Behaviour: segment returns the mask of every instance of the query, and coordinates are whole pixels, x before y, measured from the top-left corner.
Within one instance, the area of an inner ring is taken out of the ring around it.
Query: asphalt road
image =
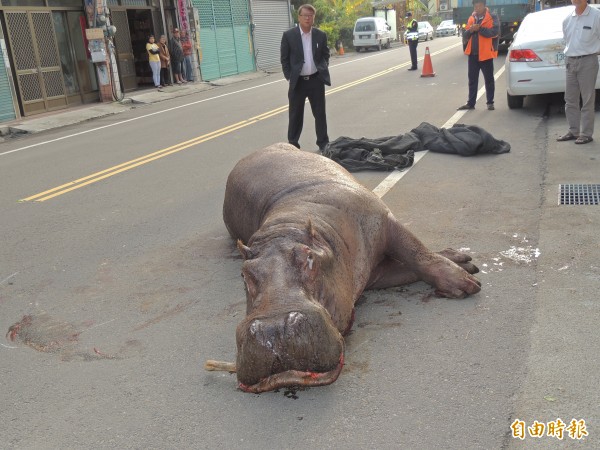
[[[405,288],[366,292],[347,342],[346,364],[338,381],[326,387],[251,395],[237,390],[234,375],[203,371],[205,359],[235,360],[235,327],[245,314],[245,298],[240,273],[241,260],[223,224],[221,210],[226,176],[242,155],[286,138],[287,85],[278,74],[135,109],[121,114],[0,144],[0,292],[0,360],[0,441],[3,448],[28,449],[53,448],[269,448],[408,448],[413,449],[600,448],[598,375],[600,368],[597,324],[599,316],[598,207],[557,205],[557,190],[560,183],[597,183],[599,160],[598,143],[580,147],[554,140],[567,129],[558,98],[527,99],[523,111],[507,110],[501,56],[497,63],[496,111],[487,111],[482,99],[475,110],[456,115],[456,107],[466,101],[466,61],[457,38],[450,37],[419,44],[419,57],[429,45],[435,76],[427,79],[405,69],[410,66],[407,47],[332,59],[332,87],[328,89],[327,104],[330,137],[378,137],[405,133],[425,121],[437,126],[465,123],[478,125],[513,145],[510,154],[472,157],[428,153],[382,196],[397,217],[430,247],[438,251],[449,246],[469,252],[481,270],[482,293],[463,300],[436,299],[430,286],[420,282]],[[558,423],[557,418],[566,423],[563,440],[553,436],[514,438],[510,424]],[[316,151],[314,128],[308,108],[301,144],[306,151]],[[389,174],[362,172],[355,174],[360,182],[374,190]],[[567,429],[573,418],[579,426],[585,421],[587,436],[569,437]],[[74,136],[15,152],[7,151],[70,135]]]

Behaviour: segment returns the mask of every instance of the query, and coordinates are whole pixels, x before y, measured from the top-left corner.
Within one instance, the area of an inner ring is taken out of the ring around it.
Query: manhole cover
[[[600,184],[561,184],[559,187],[559,205],[600,205]]]

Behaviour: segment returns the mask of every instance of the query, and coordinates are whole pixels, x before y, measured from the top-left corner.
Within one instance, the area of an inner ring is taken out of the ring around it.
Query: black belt
[[[300,76],[300,78],[306,81],[307,81],[318,76],[318,72],[316,72],[312,74],[307,76],[303,75]]]
[[[568,58],[578,59],[583,58],[590,56],[595,56],[598,54],[586,54],[588,55],[572,56],[568,56]]]

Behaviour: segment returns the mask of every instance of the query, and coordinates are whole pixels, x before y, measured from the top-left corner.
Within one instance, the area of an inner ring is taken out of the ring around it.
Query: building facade
[[[121,93],[153,85],[145,44],[150,34],[171,36],[173,28],[178,27],[192,40],[194,79],[206,81],[257,70],[279,70],[279,48],[282,32],[292,26],[289,0],[0,0],[0,122],[97,101],[117,99]],[[99,52],[107,53],[105,60],[96,58]],[[109,86],[114,95],[104,92]],[[101,44],[99,49],[94,47],[95,43]]]

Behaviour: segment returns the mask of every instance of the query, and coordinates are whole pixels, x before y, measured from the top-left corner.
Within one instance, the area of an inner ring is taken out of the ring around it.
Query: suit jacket
[[[298,26],[283,33],[280,50],[281,61],[283,72],[285,77],[290,83],[290,88],[293,89],[297,82],[304,63],[304,54],[300,27]],[[328,68],[330,53],[327,44],[327,38],[326,33],[313,27],[311,32],[313,57],[320,78],[326,85],[331,86],[330,76]]]

